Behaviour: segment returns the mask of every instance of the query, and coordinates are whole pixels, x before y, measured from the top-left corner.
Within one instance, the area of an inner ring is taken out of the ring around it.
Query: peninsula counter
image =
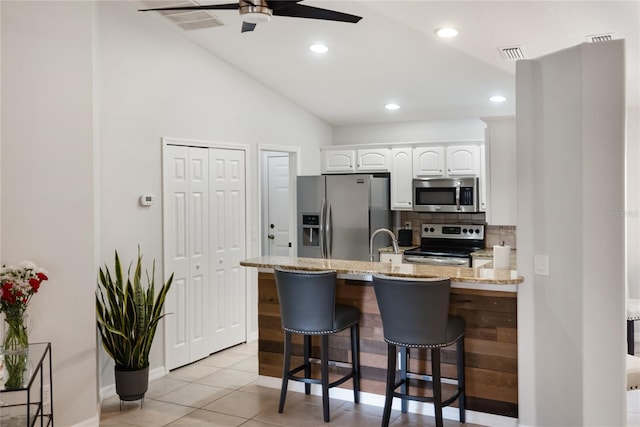
[[[258,268],[259,375],[281,378],[282,370],[283,334],[273,268],[278,267],[311,271],[330,269],[338,272],[337,302],[356,306],[362,313],[360,328],[362,391],[383,396],[386,378],[386,345],[376,299],[371,281],[374,274],[407,277],[449,277],[452,281],[450,313],[466,319],[465,352],[467,409],[475,411],[511,417],[518,417],[517,378],[517,284],[524,280],[513,270],[498,270],[478,268],[441,267],[409,264],[393,265],[387,263],[325,259],[265,256],[241,261],[241,266]],[[346,362],[350,361],[348,333],[344,332],[330,337],[330,355],[335,360]],[[455,351],[444,349],[442,353],[442,376],[456,378]],[[427,373],[427,351],[411,349],[411,367]],[[302,355],[302,338],[294,336],[293,355]],[[319,343],[313,340],[314,354],[319,353]],[[351,384],[347,382],[341,387],[350,388]],[[342,370],[340,366],[332,370]]]

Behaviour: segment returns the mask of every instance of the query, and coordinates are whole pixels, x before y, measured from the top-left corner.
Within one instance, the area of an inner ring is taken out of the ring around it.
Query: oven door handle
[[[468,266],[469,262],[466,258],[449,258],[445,257],[423,256],[417,256],[405,255],[404,260],[405,262],[422,264],[426,264],[448,266]]]

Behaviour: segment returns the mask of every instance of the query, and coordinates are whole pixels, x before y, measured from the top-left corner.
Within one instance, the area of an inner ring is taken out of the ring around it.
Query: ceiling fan
[[[243,21],[241,32],[253,31],[258,23],[268,22],[272,15],[326,20],[354,23],[356,23],[362,19],[361,17],[336,11],[309,6],[298,4],[303,0],[239,0],[238,3],[207,5],[179,6],[159,8],[142,9],[138,11],[202,10],[233,10],[237,9],[242,17]]]

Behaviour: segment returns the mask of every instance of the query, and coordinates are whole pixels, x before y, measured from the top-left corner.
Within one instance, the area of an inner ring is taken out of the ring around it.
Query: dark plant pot
[[[129,401],[138,400],[143,398],[148,388],[149,366],[142,369],[136,370],[125,369],[115,366],[115,381],[116,391],[122,401]]]

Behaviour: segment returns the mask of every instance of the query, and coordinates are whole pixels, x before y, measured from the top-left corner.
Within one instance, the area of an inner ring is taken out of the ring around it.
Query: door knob
[[[269,234],[268,237],[268,238],[272,240],[276,238],[275,237],[273,234]]]

